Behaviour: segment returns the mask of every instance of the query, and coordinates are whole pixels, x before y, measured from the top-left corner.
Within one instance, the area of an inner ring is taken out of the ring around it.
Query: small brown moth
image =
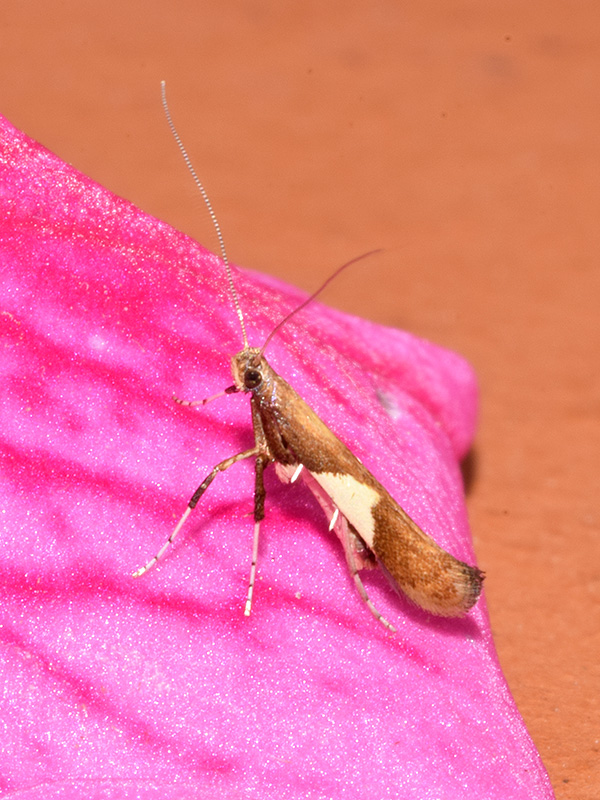
[[[274,463],[279,479],[292,484],[301,476],[326,513],[330,530],[334,530],[342,543],[350,572],[360,595],[374,616],[389,629],[396,630],[377,610],[369,598],[358,572],[364,568],[382,567],[393,587],[401,591],[417,605],[433,614],[449,617],[464,615],[475,603],[481,591],[483,572],[457,559],[442,549],[410,518],[366,468],[323,422],[291,386],[274,371],[265,358],[264,351],[276,331],[320,292],[349,262],[328,279],[322,287],[279,323],[260,349],[249,347],[244,319],[223,243],[220,227],[204,188],[197,177],[170,116],[163,81],[162,101],[171,130],[207,206],[219,240],[233,302],[242,329],[243,349],[232,358],[233,385],[218,395],[197,402],[177,401],[185,405],[202,405],[224,394],[243,392],[250,394],[255,446],[217,464],[197,489],[172,534],[154,557],[134,573],[137,578],[154,565],[177,536],[187,518],[215,477],[240,460],[255,458],[254,536],[252,560],[245,614],[250,615],[256,572],[260,523],[264,517],[265,490],[262,475],[269,464]]]

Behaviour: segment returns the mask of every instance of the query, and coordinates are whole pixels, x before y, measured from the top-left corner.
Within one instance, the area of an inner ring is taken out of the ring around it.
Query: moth
[[[170,116],[162,83],[162,102],[171,130],[207,206],[219,240],[233,304],[241,325],[243,348],[231,360],[233,384],[219,394],[201,401],[177,401],[185,405],[202,405],[222,395],[241,392],[249,394],[255,442],[254,447],[232,456],[217,464],[198,487],[174,530],[157,554],[133,575],[139,577],[158,561],[178,534],[189,515],[217,475],[242,460],[255,459],[254,530],[251,570],[244,614],[250,615],[257,565],[260,524],[264,517],[265,491],[263,476],[265,468],[273,463],[280,480],[292,483],[302,478],[326,513],[330,527],[341,541],[350,573],[360,595],[373,615],[391,631],[395,627],[380,614],[369,598],[359,573],[361,569],[380,566],[395,589],[399,590],[418,606],[435,615],[450,617],[463,615],[476,603],[482,588],[483,573],[477,568],[459,560],[444,550],[414,522],[362,463],[282,377],[278,375],[265,358],[264,351],[275,333],[322,290],[339,272],[357,259],[342,266],[312,295],[280,322],[260,348],[249,347],[244,319],[218,222],[203,186],[197,177]]]

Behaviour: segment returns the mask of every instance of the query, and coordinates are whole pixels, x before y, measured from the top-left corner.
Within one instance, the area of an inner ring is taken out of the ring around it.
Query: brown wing
[[[263,387],[254,396],[267,442],[274,458],[284,464],[301,463],[331,496],[340,511],[354,527],[383,567],[391,582],[414,602],[431,613],[443,616],[460,616],[470,609],[477,600],[481,591],[483,576],[481,571],[457,559],[438,546],[402,509],[364,466],[323,422],[296,392],[265,363]]]

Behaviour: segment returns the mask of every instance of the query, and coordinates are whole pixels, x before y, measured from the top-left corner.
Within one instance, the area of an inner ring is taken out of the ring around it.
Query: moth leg
[[[235,393],[239,391],[237,387],[233,385],[220,392],[201,400],[197,400],[193,401],[181,399],[173,395],[174,402],[180,405],[191,407],[202,405],[202,406],[207,404],[218,398],[228,394]]]
[[[307,469],[302,470],[294,465],[284,465],[276,462],[275,466],[278,477],[284,482],[291,482],[301,475],[304,481],[323,509],[329,522],[329,529],[334,531],[342,543],[348,567],[357,589],[361,597],[375,618],[391,631],[395,632],[396,628],[386,619],[382,616],[369,598],[363,583],[359,575],[359,570],[364,568],[371,569],[378,565],[374,556],[331,499]]]
[[[340,514],[336,524],[336,531],[343,545],[348,567],[357,589],[361,597],[375,618],[391,631],[396,633],[396,628],[380,613],[370,599],[360,577],[359,572],[364,560],[360,553],[364,548],[362,541],[354,529],[342,515]]]
[[[263,474],[265,468],[271,459],[263,453],[259,453],[256,459],[255,466],[255,486],[254,509],[254,528],[252,558],[247,597],[244,612],[245,616],[249,616],[251,612],[252,601],[255,582],[258,555],[260,524],[265,515],[264,508],[266,494],[264,486]]]
[[[133,577],[139,577],[155,565],[175,539],[191,512],[195,507],[203,494],[212,482],[218,473],[222,472],[239,461],[250,457],[258,455],[259,451],[257,447],[244,451],[219,463],[204,480],[197,489],[190,500],[188,506],[171,534],[160,549],[148,562],[133,573]]]

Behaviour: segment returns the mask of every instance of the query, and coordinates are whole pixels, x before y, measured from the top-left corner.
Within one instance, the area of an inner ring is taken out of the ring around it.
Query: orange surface
[[[159,102],[159,80],[167,78],[172,112],[219,214],[232,260],[312,289],[340,263],[377,246],[386,251],[348,271],[328,291],[325,301],[363,316],[406,329],[462,352],[474,364],[482,384],[481,430],[468,465],[468,504],[480,565],[487,571],[486,591],[500,660],[523,717],[547,767],[559,800],[599,798],[600,558],[598,469],[600,446],[599,308],[600,132],[600,8],[597,3],[432,1],[408,4],[381,0],[289,4],[264,1],[91,3],[69,0],[55,4],[11,0],[2,4],[2,113],[33,137],[107,187],[215,249],[215,237],[166,128]]]

